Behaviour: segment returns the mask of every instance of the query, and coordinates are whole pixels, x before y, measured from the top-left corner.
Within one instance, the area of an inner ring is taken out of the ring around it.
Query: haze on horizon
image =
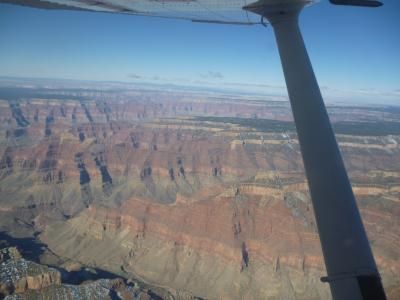
[[[184,21],[111,14],[68,11],[51,11],[0,4],[0,76],[7,77],[55,78],[64,79],[112,81],[211,87],[216,88],[237,89],[245,91],[286,95],[285,85],[272,28],[265,28],[261,26],[236,26],[192,23]],[[400,4],[396,1],[386,1],[384,7],[374,10],[346,7],[331,7],[325,0],[304,10],[301,19],[301,24],[308,50],[318,79],[326,100],[398,104],[400,99],[399,63],[400,41],[398,36]]]

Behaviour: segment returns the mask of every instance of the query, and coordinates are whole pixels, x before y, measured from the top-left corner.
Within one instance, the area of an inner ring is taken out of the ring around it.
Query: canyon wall
[[[0,220],[0,229],[12,235],[37,237],[58,257],[112,272],[126,278],[137,278],[166,290],[179,299],[190,295],[210,299],[330,299],[329,287],[318,280],[326,274],[296,135],[292,127],[282,122],[276,129],[262,130],[253,123],[260,117],[281,121],[291,121],[287,103],[216,100],[197,96],[158,94],[157,98],[151,94],[139,92],[135,95],[70,95],[71,99],[21,99],[17,101],[0,101]],[[391,300],[400,296],[400,222],[400,136],[392,134],[341,134],[337,136],[385,287]],[[379,115],[381,111],[354,109],[355,113],[363,122]],[[337,121],[348,121],[348,114],[341,115],[335,107],[332,118]],[[199,115],[228,116],[233,120],[200,119]],[[252,118],[245,122],[237,116]],[[73,99],[78,96],[94,99]]]

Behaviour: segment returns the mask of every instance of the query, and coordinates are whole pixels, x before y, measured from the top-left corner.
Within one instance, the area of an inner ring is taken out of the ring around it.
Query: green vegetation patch
[[[377,122],[338,122],[333,124],[333,128],[336,134],[364,136],[377,136],[396,135],[400,135],[400,122],[393,122],[379,121]],[[295,131],[295,126],[294,122],[273,120],[269,119],[260,119],[228,117],[208,117],[201,116],[193,118],[195,120],[205,122],[215,122],[235,124],[256,129],[265,132],[282,133]]]

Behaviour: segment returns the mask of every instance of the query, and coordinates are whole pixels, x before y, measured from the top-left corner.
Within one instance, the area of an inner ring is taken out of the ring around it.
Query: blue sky
[[[220,85],[241,83],[248,86],[257,85],[284,87],[284,80],[273,32],[271,27],[205,24],[183,21],[110,14],[66,11],[51,11],[1,4],[0,9],[0,76],[35,77],[98,80],[166,82],[173,83],[194,83]],[[331,6],[324,0],[319,3],[305,9],[301,17],[301,25],[305,41],[319,82],[323,89],[339,93],[372,93],[393,93],[400,101],[400,0],[386,0],[383,8],[373,9]]]

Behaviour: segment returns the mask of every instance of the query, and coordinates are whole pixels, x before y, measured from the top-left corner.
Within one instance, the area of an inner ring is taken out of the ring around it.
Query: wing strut
[[[295,122],[314,209],[328,276],[320,279],[324,282],[329,282],[334,300],[364,300],[369,299],[382,300],[386,299],[382,284],[356,202],[322,97],[298,24],[298,15],[307,1],[294,3],[289,1],[284,4],[268,4],[268,0],[261,0],[244,8],[267,18],[272,25],[274,29]]]

